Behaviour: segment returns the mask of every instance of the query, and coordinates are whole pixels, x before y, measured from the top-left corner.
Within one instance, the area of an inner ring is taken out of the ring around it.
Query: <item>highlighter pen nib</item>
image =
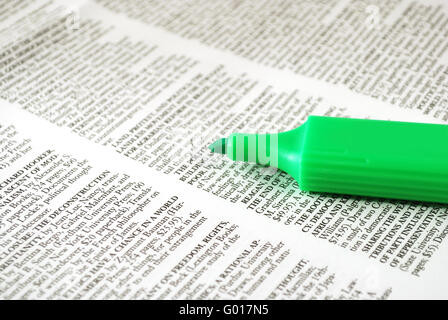
[[[214,153],[223,154],[227,153],[226,152],[226,150],[227,138],[220,138],[207,147]]]

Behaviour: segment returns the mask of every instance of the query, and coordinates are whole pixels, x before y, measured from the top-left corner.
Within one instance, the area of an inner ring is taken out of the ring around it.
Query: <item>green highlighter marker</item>
[[[293,130],[274,134],[247,134],[235,133],[226,138],[219,139],[209,146],[212,152],[225,154],[234,161],[242,161],[266,165],[281,169],[289,174],[298,182],[301,189],[305,191],[325,192],[400,199],[448,203],[448,125],[357,119],[310,116],[304,124]]]

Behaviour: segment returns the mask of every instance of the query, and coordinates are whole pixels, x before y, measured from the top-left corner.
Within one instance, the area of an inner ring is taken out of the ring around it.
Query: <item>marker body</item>
[[[448,125],[357,119],[310,116],[304,124],[293,130],[276,134],[259,135],[245,134],[233,134],[228,137],[225,152],[230,159],[257,163],[274,166],[289,173],[298,183],[301,190],[424,201],[448,203],[448,146]]]

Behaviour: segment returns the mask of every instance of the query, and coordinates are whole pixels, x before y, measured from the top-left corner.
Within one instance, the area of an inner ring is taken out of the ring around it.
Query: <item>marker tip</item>
[[[221,138],[210,144],[208,148],[214,153],[225,154],[226,152],[226,150],[227,138]]]

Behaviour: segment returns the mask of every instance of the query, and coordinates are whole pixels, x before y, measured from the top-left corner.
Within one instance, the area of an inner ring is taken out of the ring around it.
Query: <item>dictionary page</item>
[[[438,4],[392,1],[374,5],[351,2],[293,2],[290,7],[270,7],[270,2],[193,2],[185,9],[183,2],[93,1],[80,2],[26,1],[19,8],[5,4],[5,19],[1,19],[0,200],[0,294],[3,298],[90,299],[185,299],[446,298],[446,263],[447,207],[415,202],[307,193],[285,172],[234,162],[209,152],[206,146],[217,138],[235,132],[274,132],[292,129],[304,122],[309,114],[444,123],[446,43],[431,34],[434,27],[442,33],[446,8]],[[400,24],[423,20],[428,16],[428,32],[420,26],[401,35]],[[291,32],[303,28],[302,22],[311,30],[324,30],[333,37],[310,32],[308,40]],[[337,44],[351,42],[354,49],[350,53]],[[396,29],[395,36],[383,37],[386,28]],[[432,41],[423,47],[417,35]],[[231,17],[247,24],[238,26]],[[373,39],[386,43],[379,48]],[[337,38],[334,28],[342,28]],[[281,15],[293,13],[289,20]],[[362,90],[374,87],[374,93]]]

